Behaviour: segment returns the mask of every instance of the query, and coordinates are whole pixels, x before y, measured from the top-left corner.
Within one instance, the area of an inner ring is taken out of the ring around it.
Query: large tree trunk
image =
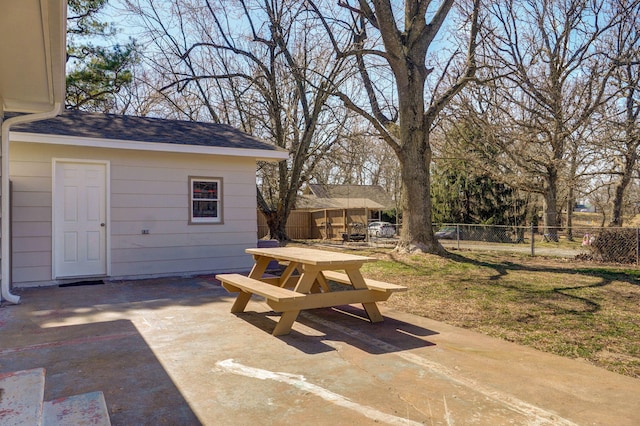
[[[290,240],[286,229],[286,225],[296,198],[296,194],[300,186],[298,175],[289,179],[288,172],[288,167],[286,162],[281,162],[277,165],[278,181],[278,188],[277,203],[268,203],[258,187],[257,192],[257,201],[259,210],[264,214],[269,230],[268,238],[272,239],[276,239],[282,243]],[[297,181],[298,184],[294,186],[293,183]]]
[[[623,224],[623,208],[624,194],[626,189],[630,183],[632,178],[632,172],[635,168],[636,160],[637,155],[636,155],[634,150],[632,154],[627,156],[622,174],[620,180],[616,186],[614,200],[613,199],[612,216],[609,226],[612,227],[621,227]]]
[[[575,198],[574,191],[573,187],[570,187],[569,192],[568,198],[566,206],[567,210],[566,215],[567,241],[573,241],[573,211],[575,204]]]
[[[428,133],[414,131],[411,138],[422,138],[427,141],[415,141],[411,143],[405,144],[403,152],[400,157],[402,186],[401,193],[401,203],[403,215],[403,221],[398,250],[411,252],[417,250],[432,253],[444,253],[445,251],[434,237],[432,225],[432,205],[430,195],[430,178],[429,167],[431,160],[431,151],[428,141]]]
[[[397,250],[407,252],[420,251],[437,254],[442,254],[446,252],[435,238],[432,225],[432,206],[430,194],[430,169],[432,154],[429,137],[434,115],[425,114],[424,93],[425,82],[428,72],[424,64],[423,52],[410,50],[407,53],[408,60],[399,63],[395,63],[399,96],[399,126],[401,145],[398,155],[400,164],[402,188],[401,188],[403,223]]]
[[[431,146],[429,142],[429,133],[432,121],[425,117],[423,94],[425,81],[427,72],[423,62],[407,60],[404,65],[409,69],[400,74],[404,77],[398,78],[399,110],[401,148],[398,156],[400,163],[400,172],[402,184],[401,195],[403,224],[397,249],[402,252],[422,251],[429,253],[442,254],[446,252],[433,235],[431,204]]]
[[[262,213],[265,217],[269,231],[267,238],[270,239],[276,239],[281,242],[285,242],[289,240],[286,230],[286,223],[287,221],[283,214],[277,211],[270,211],[268,212],[262,211]]]
[[[546,177],[547,183],[546,181],[545,190],[543,195],[544,201],[544,211],[543,216],[544,234],[552,241],[558,242],[559,217],[557,210],[557,173],[554,171],[550,171]]]
[[[623,224],[623,205],[624,193],[626,188],[630,182],[631,178],[631,173],[626,169],[620,181],[615,188],[615,194],[613,202],[612,211],[612,216],[611,221],[609,225],[611,227],[621,227]]]

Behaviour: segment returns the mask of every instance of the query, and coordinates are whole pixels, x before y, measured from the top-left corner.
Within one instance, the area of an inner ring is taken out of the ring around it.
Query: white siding
[[[109,161],[111,174],[110,214],[111,264],[111,279],[190,275],[234,271],[246,271],[251,267],[252,258],[244,253],[245,248],[255,246],[257,237],[255,181],[255,163],[253,159],[185,154],[170,154],[151,152],[24,143],[12,143],[11,148],[11,179],[13,183],[13,279],[16,286],[44,285],[52,283],[52,158]],[[223,178],[223,224],[189,224],[189,176]],[[149,235],[143,235],[142,230],[149,230]]]

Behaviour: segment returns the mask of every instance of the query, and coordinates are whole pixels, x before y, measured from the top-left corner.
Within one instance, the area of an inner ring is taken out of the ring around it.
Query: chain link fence
[[[510,251],[534,255],[547,255],[599,262],[610,262],[628,264],[639,264],[640,229],[634,228],[617,228],[583,227],[561,228],[544,231],[540,228],[519,226],[502,226],[455,224],[442,224],[436,227],[436,236],[443,245],[448,248]]]
[[[542,227],[481,225],[469,224],[435,224],[434,228],[436,237],[445,248],[452,249],[495,251],[505,251],[536,256],[551,256],[597,262],[628,264],[639,265],[640,229],[632,228],[572,227],[545,231]],[[371,235],[361,244],[376,247],[394,247],[401,229],[398,225],[396,234],[388,237],[378,237]]]

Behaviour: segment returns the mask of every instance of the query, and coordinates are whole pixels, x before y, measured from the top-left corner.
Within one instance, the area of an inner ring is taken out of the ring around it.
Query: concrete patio
[[[211,276],[185,279],[164,279],[70,287],[21,289],[22,304],[0,307],[0,373],[46,367],[45,400],[97,390],[104,393],[112,425],[256,425],[311,424],[544,425],[637,425],[640,418],[640,380],[618,375],[579,361],[561,358],[419,317],[383,309],[385,323],[369,324],[358,305],[302,312],[290,335],[276,338],[270,335],[278,317],[261,300],[251,300],[246,313],[236,315],[229,312],[233,299]]]

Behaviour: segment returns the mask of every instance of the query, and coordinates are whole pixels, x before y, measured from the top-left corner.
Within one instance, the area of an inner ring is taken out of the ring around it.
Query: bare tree
[[[487,96],[482,91],[483,101],[488,107],[500,111],[491,115],[496,121],[484,123],[493,145],[488,152],[478,145],[478,152],[482,152],[510,182],[526,182],[530,191],[542,194],[544,201],[544,231],[556,239],[563,199],[573,203],[572,186],[576,178],[581,147],[572,145],[583,142],[581,136],[594,114],[607,100],[606,86],[617,65],[603,54],[603,38],[618,25],[624,11],[616,7],[608,0],[529,0],[521,2],[495,1],[490,8],[492,26],[487,28],[487,50],[483,57],[489,61],[487,68],[497,80],[487,87],[494,92]],[[497,145],[499,154],[494,153]]]
[[[309,177],[323,154],[338,138],[336,132],[344,128],[344,113],[339,109],[331,108],[330,87],[338,83],[346,59],[335,60],[324,46],[317,20],[311,19],[304,3],[293,0],[186,1],[176,0],[159,4],[150,0],[129,0],[128,4],[144,21],[155,49],[155,55],[148,56],[149,64],[165,77],[165,84],[158,89],[173,106],[189,119],[206,119],[216,122],[227,122],[290,151],[290,160],[274,164],[260,164],[258,178],[258,206],[267,219],[271,237],[284,241],[288,239],[285,226],[299,190]],[[181,102],[181,98],[194,99],[198,102]]]
[[[440,253],[444,251],[433,235],[430,190],[430,167],[432,160],[430,134],[441,111],[474,77],[476,40],[480,0],[475,0],[465,9],[459,8],[461,20],[457,29],[467,35],[467,45],[460,50],[455,50],[447,57],[445,49],[436,40],[454,6],[454,0],[435,1],[405,0],[401,5],[389,0],[339,0],[339,4],[349,17],[342,15],[331,21],[328,13],[321,14],[339,58],[352,58],[362,91],[341,87],[335,93],[344,103],[346,107],[364,117],[393,150],[399,161],[401,178],[401,206],[403,223],[398,250]],[[352,32],[351,45],[341,44],[339,27],[344,30],[348,23]],[[321,12],[312,2],[308,2],[320,16]],[[438,51],[429,55],[431,48]],[[455,24],[449,21],[449,30]]]
[[[608,110],[613,115],[610,122],[612,138],[606,142],[616,151],[612,174],[616,177],[615,189],[612,205],[610,226],[623,226],[623,210],[625,193],[631,182],[636,170],[640,145],[640,7],[636,4],[629,5],[629,1],[621,0],[622,6],[626,12],[622,23],[618,27],[615,35],[611,37],[610,48],[611,60],[619,65],[612,77],[612,88],[617,95],[613,98]]]
[[[319,162],[319,166],[314,174],[314,182],[322,184],[380,185],[392,192],[398,168],[397,158],[389,146],[380,140],[377,135],[373,134],[367,129],[359,129],[357,122],[352,124],[349,129],[345,131],[344,137],[339,139]]]

